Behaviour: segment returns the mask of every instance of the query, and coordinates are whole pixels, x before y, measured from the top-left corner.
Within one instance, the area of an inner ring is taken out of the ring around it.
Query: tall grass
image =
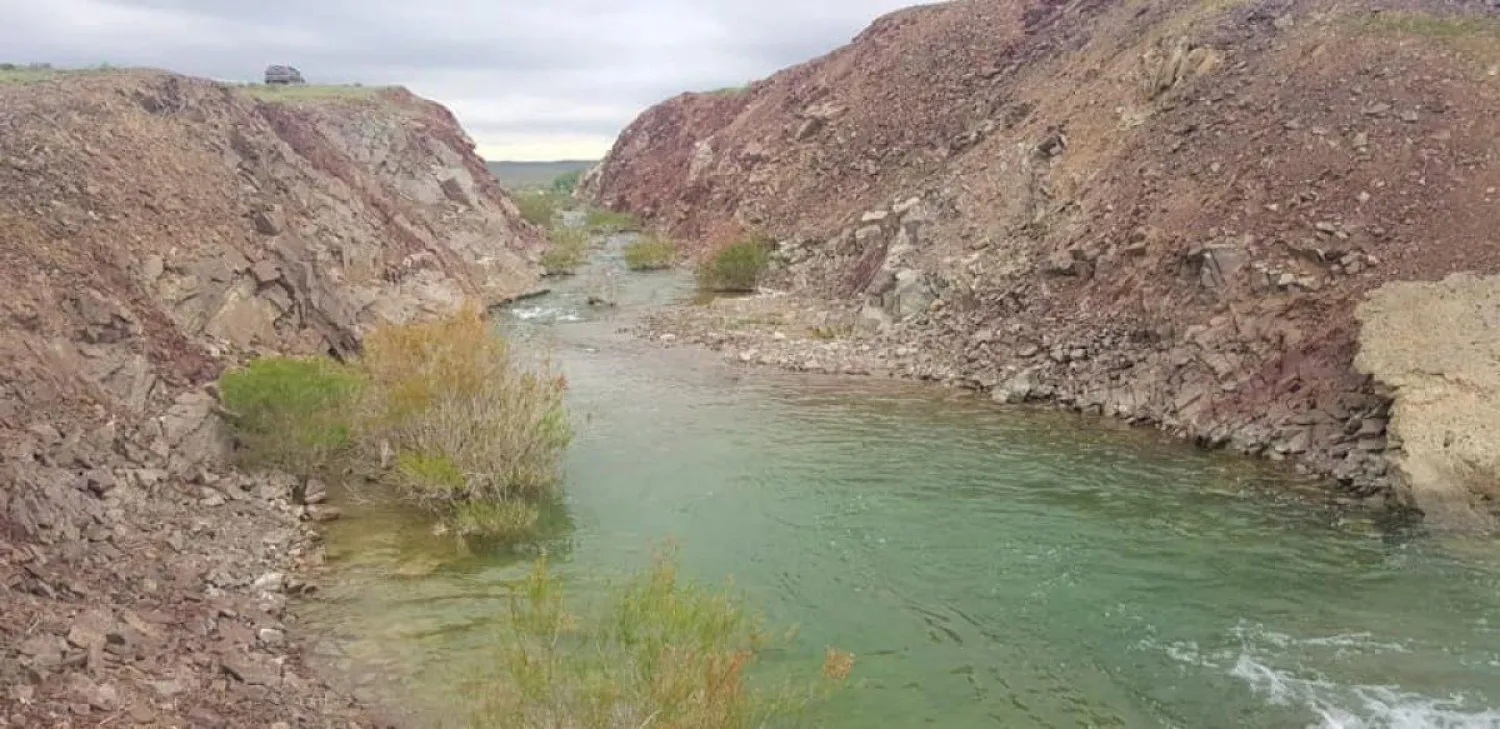
[[[586,227],[593,231],[603,233],[610,233],[627,232],[640,230],[641,226],[639,221],[634,215],[627,212],[618,212],[606,209],[590,209],[586,216]]]
[[[279,468],[305,480],[319,474],[354,447],[355,405],[366,381],[357,371],[324,358],[271,357],[252,361],[247,367],[226,373],[219,382],[220,398],[230,414],[240,447],[235,452],[246,466]]]
[[[551,497],[558,478],[561,455],[571,436],[562,401],[565,384],[563,378],[517,365],[506,342],[494,332],[478,307],[468,307],[445,319],[377,329],[366,338],[361,363],[371,382],[362,421],[364,427],[398,454],[397,483],[409,498],[441,516],[450,517],[449,525],[461,533],[528,532],[537,523],[536,505]]]
[[[367,86],[356,84],[335,85],[329,84],[310,85],[306,84],[249,84],[236,87],[243,93],[261,101],[289,104],[308,104],[333,101],[356,101],[374,99],[383,91],[393,88],[388,86]]]
[[[544,228],[551,228],[556,221],[559,210],[559,201],[557,196],[549,191],[527,191],[514,194],[513,199],[523,219],[532,224]]]
[[[94,66],[61,68],[45,63],[24,63],[2,62],[0,66],[0,86],[9,85],[23,85],[67,77],[115,72],[121,69],[108,63],[102,63]]]
[[[676,256],[677,250],[676,245],[667,237],[656,235],[645,235],[624,246],[622,254],[628,269],[640,271],[665,269],[671,266]]]
[[[478,306],[470,305],[440,320],[380,327],[367,336],[360,360],[345,367],[323,359],[269,358],[222,376],[219,388],[250,463],[283,468],[304,476],[319,472],[368,471],[371,464],[381,464],[372,475],[394,485],[403,497],[435,515],[443,528],[461,535],[520,540],[534,535],[543,506],[554,499],[561,457],[572,435],[562,402],[566,381],[541,367],[523,365],[494,331]]]
[[[586,727],[593,729],[745,729],[796,722],[812,704],[845,683],[854,660],[848,654],[830,650],[821,670],[800,683],[756,683],[750,674],[762,652],[776,642],[759,617],[746,610],[734,592],[709,588],[680,578],[674,559],[660,555],[650,568],[630,579],[599,613],[576,615],[565,609],[563,592],[541,559],[512,596],[510,628],[498,657],[500,679],[484,688],[471,726],[523,729]]]
[[[1492,36],[1500,34],[1500,18],[1474,14],[1439,15],[1430,13],[1393,11],[1358,17],[1356,22],[1371,30],[1394,32],[1438,38],[1462,38],[1472,36]]]
[[[747,292],[755,290],[770,264],[771,244],[762,238],[755,237],[740,240],[722,249],[701,263],[697,271],[697,279],[700,288],[710,291],[727,292]]]
[[[540,262],[547,275],[564,275],[572,273],[587,261],[589,248],[589,234],[585,230],[573,228],[559,228],[550,232],[550,247],[542,254]]]

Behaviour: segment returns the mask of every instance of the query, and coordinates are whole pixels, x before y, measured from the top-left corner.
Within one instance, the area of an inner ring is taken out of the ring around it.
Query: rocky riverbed
[[[18,480],[7,489],[12,532],[0,531],[0,603],[5,607],[0,639],[7,649],[0,657],[0,726],[356,727],[378,725],[352,698],[329,687],[304,666],[298,625],[287,609],[289,600],[317,591],[312,572],[322,561],[316,522],[338,516],[334,506],[291,504],[291,479],[271,474],[252,475],[206,466],[176,470],[168,457],[105,430],[66,433],[43,425],[13,435],[4,444],[4,459]],[[207,397],[165,418],[166,431],[198,432],[213,425]],[[38,536],[20,541],[21,528]]]

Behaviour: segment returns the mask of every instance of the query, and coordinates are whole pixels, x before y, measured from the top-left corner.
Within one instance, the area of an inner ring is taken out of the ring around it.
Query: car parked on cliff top
[[[286,65],[269,65],[265,71],[265,84],[270,85],[301,85],[306,83],[300,71],[294,67]]]

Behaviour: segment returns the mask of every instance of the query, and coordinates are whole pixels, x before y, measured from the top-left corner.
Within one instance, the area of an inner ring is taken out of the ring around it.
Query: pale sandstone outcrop
[[[1389,430],[1396,462],[1418,506],[1439,525],[1493,529],[1500,523],[1500,276],[1455,275],[1438,282],[1393,282],[1373,291],[1355,310],[1362,326],[1356,366],[1395,390]]]

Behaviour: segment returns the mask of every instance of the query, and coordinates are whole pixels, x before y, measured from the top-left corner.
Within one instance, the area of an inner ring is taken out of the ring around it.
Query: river
[[[798,626],[792,646],[769,657],[770,665],[818,659],[827,645],[855,653],[854,682],[816,715],[818,726],[840,727],[1500,727],[1500,561],[1492,542],[1454,540],[1385,529],[1372,516],[1338,510],[1286,469],[1192,448],[1147,432],[1051,411],[1001,407],[932,386],[743,370],[695,349],[665,349],[618,331],[638,312],[692,295],[681,273],[626,274],[611,249],[597,256],[593,269],[501,314],[512,337],[548,351],[570,381],[570,404],[578,432],[566,463],[567,528],[543,546],[567,587],[583,596],[647,563],[653,544],[675,542],[685,573],[714,583],[729,578],[773,623]],[[509,584],[527,572],[529,559],[512,553],[464,554],[407,510],[377,501],[344,504],[350,515],[327,532],[333,584],[301,609],[307,628],[330,637],[320,654],[388,699],[393,695],[433,721],[462,719],[455,683],[487,672]],[[586,294],[607,290],[619,308],[591,309]]]

